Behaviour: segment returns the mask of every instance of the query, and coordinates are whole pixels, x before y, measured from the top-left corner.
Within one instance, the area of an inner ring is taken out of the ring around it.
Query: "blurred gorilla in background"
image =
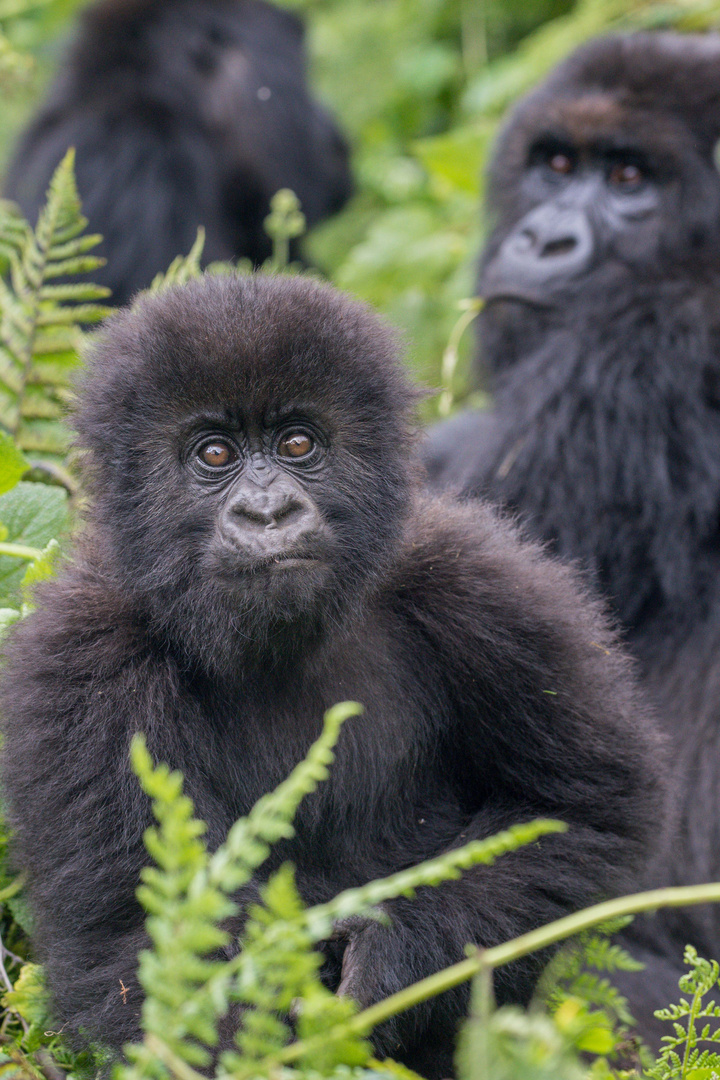
[[[189,252],[201,224],[206,230],[204,261],[245,257],[259,265],[271,252],[271,243],[262,226],[272,197],[279,188],[290,188],[298,195],[309,226],[340,209],[351,193],[347,145],[328,113],[312,99],[307,84],[302,24],[296,16],[262,0],[102,0],[84,11],[77,39],[44,104],[20,140],[6,180],[5,195],[14,200],[34,223],[53,171],[70,145],[75,147],[78,187],[90,228],[105,237],[98,253],[108,258],[107,266],[92,277],[113,290],[113,301],[121,305],[180,254]]]
[[[675,800],[663,855],[647,884],[686,884],[720,879],[720,183],[715,156],[720,130],[720,37],[643,33],[598,40],[578,50],[517,106],[503,129],[490,170],[489,206],[494,226],[482,260],[478,292],[487,300],[480,318],[480,362],[488,367],[494,398],[492,411],[464,413],[431,431],[425,458],[434,485],[492,497],[520,512],[530,531],[562,555],[579,562],[613,603],[674,746]],[[664,912],[631,930],[635,950],[650,969],[624,982],[646,1035],[657,1025],[651,1011],[675,999],[684,945],[691,941],[704,955],[720,958],[720,906]]]
[[[551,816],[570,826],[459,878],[383,904],[389,924],[359,918],[339,925],[328,955],[327,985],[368,1005],[464,957],[466,943],[491,946],[636,883],[662,807],[659,736],[598,606],[579,589],[573,575],[480,504],[463,505],[419,492],[412,413],[416,396],[403,374],[392,335],[365,307],[301,277],[213,277],[143,299],[113,318],[94,345],[76,422],[89,457],[95,498],[71,562],[38,596],[38,608],[13,634],[3,684],[3,788],[36,919],[35,943],[47,969],[57,1019],[70,1035],[85,1031],[117,1049],[139,1033],[136,953],[147,941],[136,895],[151,807],[129,769],[128,750],[133,733],[144,731],[153,757],[181,770],[214,849],[236,819],[286,776],[320,733],[323,712],[338,699],[360,700],[366,713],[345,724],[329,779],[299,807],[293,836],[277,844],[253,883],[238,894],[237,931],[263,880],[287,859],[296,866],[299,890],[309,904],[521,822]],[[467,1004],[468,987],[460,987],[381,1026],[372,1036],[378,1053],[393,1055],[434,1080],[451,1075],[454,1036]],[[499,1002],[528,1002],[544,959],[535,954],[501,969],[494,983]]]

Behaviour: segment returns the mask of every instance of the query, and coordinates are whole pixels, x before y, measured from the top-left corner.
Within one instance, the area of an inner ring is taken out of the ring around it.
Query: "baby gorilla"
[[[296,865],[300,892],[309,904],[538,815],[561,818],[570,828],[454,881],[387,904],[390,925],[360,923],[339,928],[346,949],[332,983],[367,1005],[461,958],[468,941],[488,947],[634,884],[660,809],[659,743],[602,615],[573,577],[486,508],[421,494],[413,465],[412,391],[399,365],[393,336],[366,308],[315,282],[288,278],[211,277],[140,301],[112,319],[94,348],[76,419],[95,493],[87,528],[58,579],[41,587],[37,610],[13,634],[4,683],[4,790],[35,915],[37,951],[47,969],[58,1023],[118,1047],[138,1034],[140,992],[134,973],[137,950],[144,946],[143,915],[135,896],[151,810],[127,764],[130,737],[143,730],[154,757],[180,769],[214,848],[235,820],[289,773],[319,734],[324,710],[340,699],[358,699],[366,710],[342,730],[331,777],[299,810],[296,837],[275,847],[262,878],[288,859]],[[435,1078],[449,1075],[455,1031],[468,997],[463,987],[400,1017],[375,1032],[376,1047]],[[537,956],[500,970],[495,988],[500,1002],[527,1002],[539,972]],[[238,897],[241,910],[257,895],[257,883]]]

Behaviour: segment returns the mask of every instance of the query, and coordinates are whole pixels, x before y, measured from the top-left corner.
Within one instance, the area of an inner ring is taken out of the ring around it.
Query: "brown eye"
[[[631,164],[617,164],[612,169],[609,176],[609,182],[613,185],[627,188],[640,186],[644,178],[641,170],[638,166]]]
[[[298,459],[307,457],[311,453],[315,446],[314,440],[307,434],[303,432],[295,432],[284,435],[278,443],[277,451],[278,455],[287,458]]]
[[[213,441],[202,446],[198,452],[198,456],[203,463],[208,466],[221,468],[232,462],[237,456],[235,449],[229,444],[219,441]]]
[[[572,172],[574,168],[574,164],[572,160],[568,155],[561,153],[556,153],[549,159],[548,164],[549,168],[554,172],[560,175],[566,175]]]

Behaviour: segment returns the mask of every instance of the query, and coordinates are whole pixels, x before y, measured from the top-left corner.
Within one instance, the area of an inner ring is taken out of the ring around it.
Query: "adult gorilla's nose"
[[[480,282],[480,292],[486,299],[527,295],[533,299],[542,300],[546,289],[550,292],[587,269],[592,259],[594,246],[592,227],[584,210],[545,203],[526,214],[503,242],[496,254],[486,266]]]

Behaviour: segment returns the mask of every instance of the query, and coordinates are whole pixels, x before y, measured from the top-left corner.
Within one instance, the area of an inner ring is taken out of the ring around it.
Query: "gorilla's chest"
[[[288,858],[300,867],[312,864],[343,885],[381,875],[422,860],[443,849],[462,828],[462,815],[454,789],[453,768],[443,766],[443,744],[438,734],[442,705],[389,664],[351,665],[338,673],[337,687],[314,671],[285,686],[245,695],[226,718],[205,763],[207,784],[222,805],[226,825],[248,813],[256,801],[286,779],[304,757],[321,731],[324,711],[339,700],[359,700],[364,712],[347,720],[340,732],[328,778],[302,800],[295,817],[295,838],[278,846],[270,863],[274,864]]]

